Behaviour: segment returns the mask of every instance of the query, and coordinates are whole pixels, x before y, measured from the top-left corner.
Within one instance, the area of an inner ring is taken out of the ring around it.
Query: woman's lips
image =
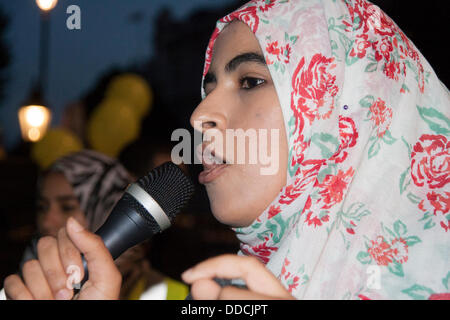
[[[211,165],[207,165],[206,168],[204,164],[204,169],[199,175],[198,180],[199,178],[199,183],[204,184],[208,183],[212,181],[218,177],[224,170],[228,165],[226,164],[215,164]]]
[[[221,161],[215,156],[214,151],[210,151],[210,156],[214,158],[206,159],[207,154],[205,151],[207,147],[204,143],[203,145],[199,145],[197,149],[197,156],[202,160],[202,164],[204,169],[199,175],[198,180],[199,178],[199,183],[204,184],[208,183],[212,181],[218,177],[228,165],[225,161]]]

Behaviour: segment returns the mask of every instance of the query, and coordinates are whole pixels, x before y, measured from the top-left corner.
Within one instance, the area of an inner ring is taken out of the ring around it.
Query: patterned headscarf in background
[[[241,244],[240,254],[257,256],[295,297],[310,299],[422,299],[447,297],[450,290],[449,238],[450,234],[450,140],[450,102],[448,89],[440,82],[432,68],[413,44],[390,18],[376,6],[364,0],[254,0],[218,21],[207,49],[204,76],[208,71],[216,38],[227,24],[236,19],[246,23],[258,40],[271,74],[283,113],[289,148],[289,160],[286,186],[261,215],[248,227],[235,229]]]
[[[131,179],[129,174],[123,166],[116,160],[100,153],[90,150],[84,150],[62,158],[58,160],[49,168],[48,172],[61,172],[69,182],[79,200],[81,209],[85,213],[89,230],[95,232],[103,223],[110,213],[113,207],[122,195]]]
[[[116,160],[95,151],[89,150],[85,150],[71,154],[56,160],[38,180],[38,193],[44,177],[48,172],[61,172],[69,182],[79,200],[81,209],[85,214],[89,230],[95,232],[103,223],[109,215],[114,205],[118,201],[125,190],[131,178],[125,168]],[[26,261],[37,258],[37,244],[39,239],[42,235],[36,234],[31,240],[30,244],[25,249],[20,264],[20,270]]]

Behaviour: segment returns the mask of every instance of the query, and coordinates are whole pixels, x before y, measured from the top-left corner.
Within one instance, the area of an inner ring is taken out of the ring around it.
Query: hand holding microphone
[[[121,276],[115,265],[113,260],[129,248],[147,239],[168,227],[180,210],[187,204],[193,193],[193,185],[180,169],[172,163],[168,162],[153,170],[149,174],[130,185],[101,228],[94,234],[84,229],[73,219],[67,220],[67,227],[59,231],[57,239],[50,237],[43,237],[38,244],[38,260],[31,260],[25,264],[22,271],[23,279],[16,275],[11,275],[5,279],[4,286],[7,297],[11,299],[71,299],[74,291],[68,289],[68,282],[73,281],[73,275],[65,272],[72,270],[79,270],[83,279],[82,284],[86,282],[79,293],[78,299],[113,299],[118,298],[120,292]],[[71,265],[78,268],[70,269]]]

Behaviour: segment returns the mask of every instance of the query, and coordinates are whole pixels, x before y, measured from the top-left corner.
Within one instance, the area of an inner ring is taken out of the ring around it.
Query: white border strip
[[[148,212],[155,220],[158,224],[162,231],[170,227],[171,223],[169,219],[163,210],[155,200],[143,189],[136,183],[129,186],[126,191],[128,193],[136,199]]]

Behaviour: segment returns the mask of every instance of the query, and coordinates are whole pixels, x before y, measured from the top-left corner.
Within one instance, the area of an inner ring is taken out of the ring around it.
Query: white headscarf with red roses
[[[257,256],[272,271],[295,297],[310,299],[421,299],[449,297],[450,287],[449,239],[450,235],[450,140],[450,102],[448,89],[439,81],[432,68],[413,44],[390,18],[376,6],[362,0],[337,0],[331,1],[307,0],[254,0],[218,21],[207,48],[204,75],[209,68],[214,42],[222,29],[236,18],[247,24],[258,39],[274,82],[284,117],[288,137],[289,155],[287,182],[277,197],[249,227],[234,229],[242,243],[240,254]]]

